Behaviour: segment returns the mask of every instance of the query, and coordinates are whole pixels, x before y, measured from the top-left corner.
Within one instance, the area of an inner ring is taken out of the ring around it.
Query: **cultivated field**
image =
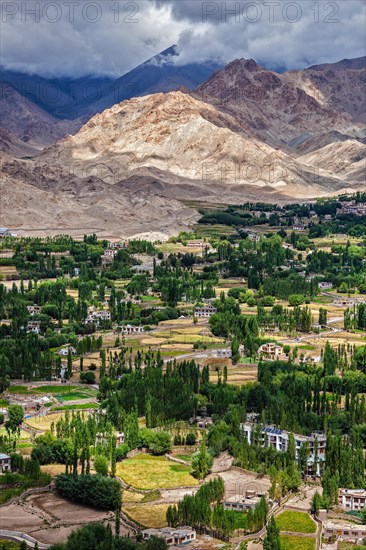
[[[310,517],[307,513],[303,512],[299,512],[290,510],[286,510],[276,517],[276,522],[281,532],[282,531],[289,531],[301,533],[316,533],[316,524]]]
[[[281,550],[315,550],[315,538],[305,538],[297,536],[282,535],[280,536],[281,544]]]
[[[153,528],[158,528],[163,527],[167,525],[166,518],[166,512],[169,504],[153,504],[145,505],[139,504],[141,505],[127,505],[123,506],[123,510],[129,517],[135,521],[140,525],[144,527]]]
[[[190,474],[191,467],[183,465],[170,461],[164,457],[158,456],[157,457],[147,454],[142,453],[134,457],[123,461],[117,464],[117,473],[123,480],[127,484],[138,489],[152,489],[182,487],[193,486],[198,485],[198,481]]]

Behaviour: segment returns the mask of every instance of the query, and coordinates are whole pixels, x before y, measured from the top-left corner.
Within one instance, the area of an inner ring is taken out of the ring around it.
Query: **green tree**
[[[204,435],[202,439],[201,447],[199,452],[194,454],[192,457],[192,468],[194,473],[198,479],[203,479],[209,472],[212,466],[213,461],[212,456],[207,450],[206,443],[206,436]]]
[[[95,470],[99,475],[106,476],[108,475],[108,459],[103,455],[98,455],[95,459],[94,466]]]
[[[8,408],[8,419],[5,424],[6,429],[9,434],[20,436],[20,426],[23,421],[24,417],[24,411],[22,406],[18,405],[10,405]]]
[[[273,516],[272,516],[269,522],[267,529],[267,534],[264,539],[263,546],[263,550],[281,550],[280,533],[279,529],[277,525]]]

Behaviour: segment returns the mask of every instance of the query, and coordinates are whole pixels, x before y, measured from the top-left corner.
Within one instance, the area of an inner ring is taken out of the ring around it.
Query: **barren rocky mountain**
[[[55,142],[66,134],[77,130],[82,125],[83,121],[60,121],[17,92],[14,88],[7,84],[1,84],[0,89],[0,129],[5,131],[8,135],[7,139],[1,143],[1,150],[17,155],[17,153],[22,153],[21,145],[25,146],[23,151],[34,154],[39,153],[47,144]]]
[[[365,144],[354,140],[346,140],[346,141],[330,143],[321,148],[300,157],[297,160],[313,166],[318,166],[320,169],[325,170],[330,174],[336,174],[338,177],[343,178],[350,182],[358,182],[361,184],[365,184],[366,158],[366,148]]]
[[[213,75],[194,91],[194,96],[217,107],[224,112],[229,113],[238,120],[246,131],[250,130],[260,139],[271,145],[285,150],[301,143],[313,135],[330,130],[335,130],[351,137],[363,136],[362,130],[353,120],[355,114],[357,119],[364,108],[361,92],[365,77],[364,70],[349,70],[327,71],[325,76],[321,70],[292,71],[282,74],[278,74],[261,67],[253,60],[240,59],[234,61]],[[353,81],[355,89],[354,98],[351,89]],[[348,72],[350,73],[350,82],[346,85]],[[347,100],[347,92],[353,99]]]
[[[225,185],[239,184],[263,187],[267,185],[282,189],[290,184],[307,185],[313,183],[310,171],[282,151],[276,150],[253,137],[250,131],[246,132],[234,117],[181,92],[173,92],[166,94],[157,94],[124,102],[94,117],[74,136],[68,136],[43,152],[40,158],[45,162],[65,165],[70,162],[77,176],[98,171],[104,172],[104,180],[113,181],[125,177],[133,170],[143,167],[154,168],[172,175],[203,183],[215,182]]]
[[[238,204],[248,200],[289,201],[330,195],[363,187],[365,179],[365,130],[360,118],[364,109],[361,94],[364,71],[361,61],[319,67],[279,74],[267,70],[251,60],[236,60],[217,72],[192,93],[179,91],[136,97],[117,104],[90,119],[79,129],[82,121],[58,121],[5,85],[1,115],[0,147],[9,155],[33,157],[35,142],[39,155],[31,160],[18,161],[5,155],[3,163],[6,183],[3,187],[2,205],[7,204],[1,224],[28,230],[42,225],[50,232],[60,230],[81,234],[93,228],[100,234],[129,235],[157,231],[167,234],[177,229],[189,226],[198,216],[197,212],[182,205],[180,201],[195,200]],[[75,133],[39,150],[68,131]],[[23,207],[27,214],[24,221],[19,215]]]
[[[160,236],[169,235],[180,229],[184,230],[198,219],[199,215],[196,211],[186,207],[176,200],[167,198],[151,190],[142,194],[132,189],[124,189],[122,184],[111,185],[96,177],[79,178],[61,167],[53,167],[32,161],[13,159],[1,153],[0,159],[3,173],[0,184],[1,208],[1,224],[12,228],[20,234],[59,234],[63,232],[78,236],[95,231],[99,236],[119,238],[139,234],[143,232],[154,232]]]
[[[285,74],[286,77],[290,79],[298,86],[306,91],[313,90],[314,96],[318,103],[326,108],[340,113],[343,112],[349,114],[353,122],[366,124],[366,96],[365,92],[366,82],[366,57],[350,60],[345,60],[338,63],[332,64],[319,65],[302,71],[292,71]]]

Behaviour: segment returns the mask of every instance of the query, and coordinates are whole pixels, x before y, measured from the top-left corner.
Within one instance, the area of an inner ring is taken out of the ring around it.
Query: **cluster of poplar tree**
[[[223,479],[218,477],[202,485],[195,495],[185,495],[178,505],[169,505],[166,516],[168,525],[175,527],[179,525],[186,524],[198,527],[206,527],[214,529],[221,535],[228,536],[237,528],[239,517],[241,527],[250,532],[259,530],[265,525],[268,509],[264,496],[259,502],[256,507],[243,514],[239,512],[224,509],[223,502],[225,490]]]

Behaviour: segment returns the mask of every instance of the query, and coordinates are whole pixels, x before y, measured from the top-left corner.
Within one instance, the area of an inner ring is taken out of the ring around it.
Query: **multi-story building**
[[[257,353],[265,358],[270,360],[274,360],[286,358],[285,354],[283,352],[283,348],[280,346],[272,342],[269,342],[264,344],[260,346]]]
[[[85,324],[94,323],[98,326],[100,321],[110,321],[111,319],[111,312],[108,310],[94,310],[94,308],[89,308],[88,311],[88,316],[85,321]]]
[[[248,421],[241,424],[241,428],[250,444],[254,442],[262,446],[272,447],[280,452],[286,452],[288,449],[288,443],[290,432],[278,428],[272,425],[263,425]],[[309,452],[307,460],[307,475],[320,475],[324,469],[326,438],[325,433],[315,432],[308,436],[294,434],[296,453],[296,458],[298,459],[300,449],[304,443],[308,443],[309,447]],[[317,463],[315,466],[315,453],[316,441],[318,446],[317,456]]]
[[[32,315],[39,314],[41,311],[41,307],[37,305],[28,305],[27,308],[29,315],[34,316]]]
[[[39,320],[29,320],[27,324],[27,333],[31,333],[38,334],[41,332],[41,321]]]
[[[347,511],[358,511],[366,508],[366,489],[339,489],[339,504]]]
[[[206,304],[208,305],[200,306],[196,306],[194,309],[194,316],[197,317],[210,317],[216,313],[217,313],[217,308],[210,304]]]

